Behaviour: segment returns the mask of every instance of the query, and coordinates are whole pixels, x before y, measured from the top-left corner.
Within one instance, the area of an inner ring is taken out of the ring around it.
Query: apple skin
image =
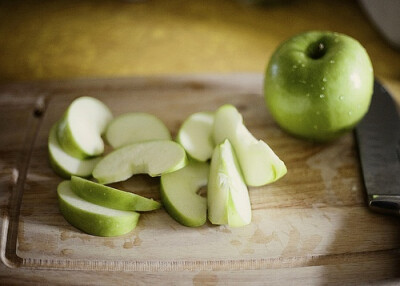
[[[140,214],[136,212],[116,210],[110,209],[90,203],[81,198],[73,192],[70,185],[70,181],[63,181],[58,186],[57,190],[60,212],[69,223],[75,227],[91,235],[102,236],[106,237],[123,235],[133,230],[137,225]]]
[[[102,206],[118,210],[135,211],[150,211],[158,209],[162,206],[160,203],[151,199],[146,198],[136,194],[116,189],[111,187],[96,183],[86,179],[75,176],[72,176],[70,184],[73,191],[79,196],[89,202]]]
[[[76,99],[70,104],[59,123],[57,134],[59,143],[63,150],[72,156],[80,159],[84,159],[100,155],[104,152],[104,143],[101,136],[105,131],[108,124],[112,119],[113,115],[109,108],[101,101],[92,97],[84,96]],[[84,133],[77,131],[82,128],[86,129]],[[87,137],[86,134],[92,134],[91,137]],[[85,123],[81,122],[83,121],[88,121]],[[88,141],[90,146],[88,146]]]
[[[48,146],[49,158],[50,164],[53,170],[60,176],[67,179],[71,178],[71,175],[74,175],[82,177],[89,177],[91,174],[95,166],[101,158],[100,157],[87,159],[79,159],[72,156],[65,152],[60,145],[58,141],[57,134],[58,122],[56,122],[51,128],[49,135],[48,142]]]
[[[209,172],[209,164],[192,160],[185,167],[174,172],[162,175],[160,180],[161,186],[160,190],[161,198],[164,207],[170,215],[173,218],[182,225],[190,227],[198,227],[204,225],[207,219],[207,199],[196,193],[202,187],[207,185]]]
[[[275,121],[285,130],[296,136],[315,141],[328,141],[336,138],[352,128],[361,120],[368,110],[373,92],[374,75],[370,59],[366,51],[358,41],[346,35],[327,31],[310,31],[293,37],[281,44],[271,57],[265,73],[264,92],[266,105]]]

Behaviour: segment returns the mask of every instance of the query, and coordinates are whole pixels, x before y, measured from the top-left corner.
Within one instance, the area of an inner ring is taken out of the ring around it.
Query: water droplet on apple
[[[332,64],[336,62],[334,60],[330,60],[331,65]]]
[[[311,95],[308,93],[305,95],[308,97]]]
[[[326,87],[321,87],[321,90],[324,90],[325,88]]]
[[[344,96],[340,96],[339,99],[342,100],[344,99]]]
[[[319,94],[321,95],[318,97],[323,98],[326,96],[324,94]]]
[[[297,65],[293,65],[293,69],[297,69]]]
[[[302,62],[301,67],[305,67],[305,64],[303,63]]]
[[[327,82],[327,80],[324,76],[323,81],[323,82]]]
[[[352,111],[349,111],[348,114],[350,117],[352,115]]]

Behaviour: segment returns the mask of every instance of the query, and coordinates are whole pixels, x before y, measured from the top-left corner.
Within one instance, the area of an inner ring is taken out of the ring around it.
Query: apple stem
[[[321,53],[324,49],[325,47],[323,43],[319,43],[318,48],[319,52]]]
[[[308,56],[313,59],[318,59],[323,57],[326,52],[326,50],[325,46],[323,42],[316,42],[312,44],[311,44],[308,49]]]

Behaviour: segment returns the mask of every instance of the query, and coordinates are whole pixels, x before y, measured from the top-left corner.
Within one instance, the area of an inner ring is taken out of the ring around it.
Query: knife
[[[368,205],[373,211],[400,216],[400,153],[399,149],[400,131],[400,120],[396,105],[388,91],[377,81],[375,81],[373,94],[368,112],[357,126],[355,132],[363,179],[364,184],[367,195]]]

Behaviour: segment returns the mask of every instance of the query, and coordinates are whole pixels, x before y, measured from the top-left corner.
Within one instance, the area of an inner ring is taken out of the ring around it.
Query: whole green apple
[[[312,31],[294,36],[279,46],[272,56],[265,72],[264,91],[266,105],[275,121],[285,130],[294,135],[315,141],[327,141],[336,138],[345,132],[353,128],[362,118],[368,110],[373,90],[374,78],[372,64],[366,51],[358,41],[346,35],[327,31]]]

